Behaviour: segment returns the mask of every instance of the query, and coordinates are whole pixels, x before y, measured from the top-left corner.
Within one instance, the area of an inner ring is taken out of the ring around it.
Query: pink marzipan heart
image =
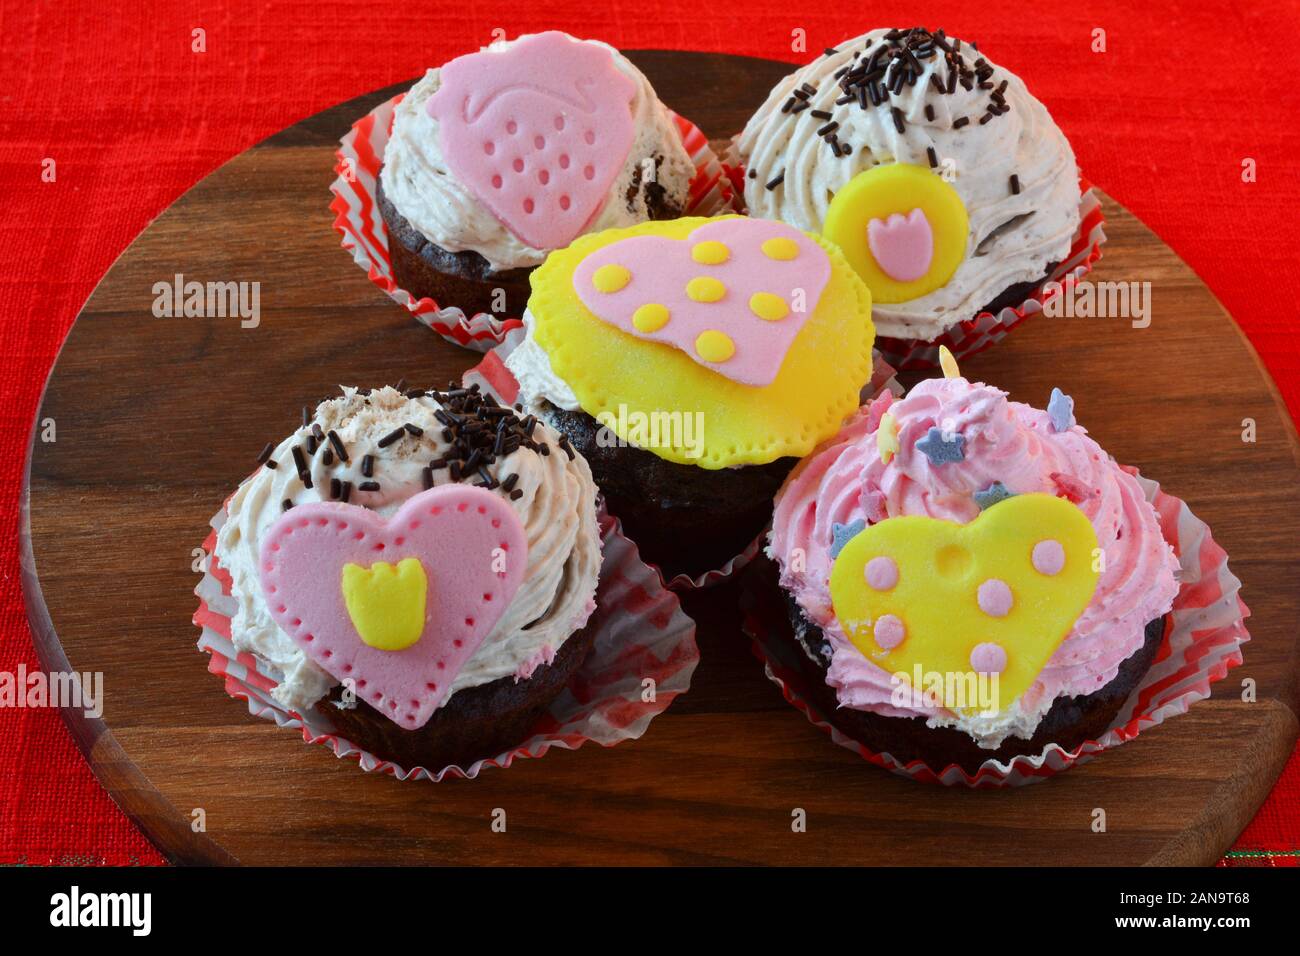
[[[595,316],[638,338],[669,344],[683,351],[696,362],[742,384],[758,387],[769,385],[776,377],[791,345],[816,306],[832,273],[829,257],[821,246],[797,229],[774,221],[741,216],[709,221],[682,240],[655,235],[632,236],[600,248],[582,260],[574,271],[573,283],[578,296]],[[725,333],[735,345],[735,354],[723,362],[709,362],[696,353],[696,337],[708,329]],[[786,316],[774,322],[761,318],[751,310],[751,297],[758,293],[774,294],[792,307]],[[600,292],[593,284],[593,273],[606,264],[621,266],[631,273],[626,285],[614,292]],[[656,331],[644,332],[636,328],[633,317],[639,307],[652,303],[668,308],[669,321]],[[694,301],[687,295],[687,284],[699,277],[715,278],[725,286],[725,294],[715,302]],[[726,262],[705,265],[692,259],[692,248],[703,242],[720,242],[729,250]],[[775,238],[794,242],[798,253],[791,259],[774,258],[764,253],[763,244]],[[795,308],[799,294],[803,302],[802,312]]]
[[[868,224],[868,242],[872,255],[881,269],[892,279],[899,282],[912,282],[925,275],[932,263],[934,250],[933,231],[922,209],[916,207],[905,217],[900,213],[891,214],[885,221],[873,217]]]
[[[413,496],[388,521],[364,508],[332,501],[300,505],[285,513],[267,532],[260,549],[260,582],[272,618],[313,661],[340,682],[352,678],[358,696],[407,730],[422,727],[444,700],[451,683],[501,617],[521,583],[527,562],[527,539],[515,511],[496,494],[472,486],[443,485]],[[361,640],[343,596],[342,574],[347,563],[369,568],[381,561],[394,565],[406,558],[418,559],[427,579],[424,626],[416,643],[396,652],[373,647]]]
[[[438,121],[440,148],[451,170],[511,233],[527,244],[538,249],[560,249],[581,234],[600,209],[631,148],[635,132],[630,106],[637,92],[636,82],[616,67],[610,50],[592,42],[577,41],[555,30],[519,39],[504,49],[482,51],[452,60],[440,69],[440,89],[428,100],[427,111]]]

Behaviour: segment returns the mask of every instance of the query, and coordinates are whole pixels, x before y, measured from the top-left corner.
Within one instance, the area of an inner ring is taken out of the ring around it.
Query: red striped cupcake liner
[[[1104,219],[1099,200],[1088,181],[1080,176],[1080,222],[1067,255],[1029,297],[1017,306],[1004,308],[996,313],[984,311],[945,330],[934,340],[928,341],[877,336],[876,346],[887,362],[900,372],[939,369],[939,348],[946,345],[957,360],[983,351],[1001,340],[1030,316],[1042,312],[1048,301],[1070,289],[1089,272],[1102,255],[1101,247],[1105,240]],[[738,205],[743,204],[744,167],[724,163],[724,173],[731,184]]]
[[[363,771],[384,773],[401,780],[440,781],[447,778],[475,778],[486,767],[509,767],[516,759],[541,757],[553,747],[574,750],[591,741],[607,748],[640,737],[679,694],[686,692],[699,659],[694,622],[684,613],[676,596],[662,587],[659,576],[641,561],[635,544],[621,534],[615,521],[602,511],[598,516],[602,539],[603,557],[594,610],[587,626],[596,630],[592,651],[529,738],[510,750],[463,767],[455,765],[440,768],[404,767],[374,754],[336,733],[327,716],[314,709],[303,715],[284,706],[270,696],[280,677],[273,667],[252,653],[238,651],[231,641],[231,618],[237,609],[230,576],[214,554],[217,532],[227,518],[225,505],[211,521],[212,529],[203,544],[205,573],[195,592],[200,602],[192,621],[202,629],[197,648],[209,655],[208,671],[223,678],[227,694],[246,703],[250,714],[299,731],[305,743],[326,746],[339,758],[356,759]],[[653,700],[645,700],[646,679],[654,681]]]
[[[839,744],[874,764],[911,779],[948,786],[987,788],[1019,786],[1039,781],[1090,759],[1189,709],[1196,702],[1210,696],[1211,685],[1243,662],[1241,646],[1250,639],[1244,622],[1250,611],[1239,596],[1240,581],[1228,568],[1226,552],[1213,540],[1209,527],[1192,512],[1185,502],[1162,491],[1157,483],[1141,477],[1134,468],[1124,468],[1136,477],[1157,513],[1161,531],[1179,559],[1179,590],[1167,619],[1164,638],[1150,668],[1105,733],[1069,751],[1054,743],[1035,756],[1018,756],[1007,762],[988,760],[973,774],[954,764],[935,769],[918,760],[905,763],[886,753],[878,753],[839,730],[807,696],[805,680],[791,663],[793,654],[804,653],[792,635],[782,603],[774,600],[772,589],[750,581],[742,597],[743,627],[769,678],[780,687],[785,699]]]
[[[413,317],[455,345],[484,352],[499,344],[510,330],[521,325],[519,316],[502,317],[480,312],[469,316],[455,304],[441,304],[428,297],[418,299],[397,285],[392,272],[387,229],[375,199],[376,183],[393,123],[394,110],[405,94],[400,94],[379,105],[353,124],[336,151],[335,179],[330,188],[333,198],[329,207],[335,214],[333,228],[340,234],[342,244],[373,283],[410,311]],[[704,133],[688,119],[668,111],[695,166],[685,215],[708,216],[733,211],[734,191]]]
[[[518,400],[519,384],[505,363],[505,359],[523,339],[524,333],[521,328],[507,334],[501,343],[486,354],[481,362],[466,372],[463,379],[465,385],[476,383],[492,392],[503,404],[512,405]],[[670,577],[659,566],[647,561],[646,564],[656,572],[664,586],[675,591],[691,591],[712,587],[723,582],[752,562],[760,550],[767,533],[766,528],[739,554],[729,560],[719,568],[709,570],[693,576],[681,572]],[[862,391],[861,402],[866,403],[887,388],[901,394],[901,386],[896,382],[893,368],[884,361],[878,353],[873,353],[874,364],[872,378]]]

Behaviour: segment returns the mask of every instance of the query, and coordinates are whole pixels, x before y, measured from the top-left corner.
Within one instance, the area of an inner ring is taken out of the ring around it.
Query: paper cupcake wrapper
[[[792,636],[786,615],[773,608],[762,614],[764,599],[753,581],[742,596],[743,628],[751,639],[753,652],[764,664],[767,676],[782,689],[783,696],[838,744],[899,775],[926,782],[975,788],[1018,786],[1042,780],[1136,737],[1139,733],[1189,709],[1192,704],[1210,695],[1210,685],[1242,662],[1241,645],[1250,640],[1244,621],[1250,612],[1239,596],[1240,581],[1228,568],[1226,553],[1213,539],[1209,528],[1179,499],[1162,491],[1157,483],[1141,477],[1134,468],[1124,468],[1136,477],[1156,510],[1162,533],[1179,558],[1179,590],[1167,619],[1165,636],[1150,668],[1104,734],[1069,751],[1053,743],[1037,756],[1018,756],[1005,763],[989,759],[972,775],[956,764],[934,769],[921,761],[903,763],[887,753],[878,753],[836,728],[819,708],[807,700],[805,679],[789,664],[790,655],[804,653]]]
[[[518,400],[519,384],[505,363],[506,358],[524,338],[524,330],[520,328],[508,332],[501,343],[486,354],[482,361],[464,374],[463,381],[465,385],[475,383],[490,391],[504,404],[512,405]],[[712,587],[723,582],[750,563],[759,552],[767,532],[765,528],[742,552],[730,559],[720,567],[691,576],[682,572],[668,578],[663,569],[649,561],[644,562],[657,573],[663,586],[675,591],[690,591]],[[873,353],[873,376],[862,392],[861,400],[864,404],[887,388],[901,396],[902,388],[896,380],[894,369],[877,353]]]
[[[481,312],[469,316],[453,303],[440,304],[427,297],[418,299],[395,283],[389,251],[387,230],[375,198],[376,183],[393,123],[394,110],[405,94],[400,94],[379,105],[352,125],[336,152],[335,179],[330,188],[333,198],[329,207],[335,214],[333,228],[340,234],[342,245],[375,284],[424,324],[453,344],[483,352],[500,343],[510,330],[521,325],[519,316],[503,317]],[[732,211],[733,188],[702,131],[687,119],[668,111],[695,166],[695,174],[690,184],[686,215],[707,216]]]
[[[958,360],[980,352],[998,342],[1030,316],[1043,311],[1045,303],[1073,286],[1087,274],[1102,255],[1101,247],[1106,238],[1100,202],[1088,181],[1081,177],[1079,181],[1080,195],[1080,224],[1073,238],[1069,252],[1028,298],[1017,306],[1004,308],[996,313],[984,311],[945,330],[932,341],[878,336],[875,344],[887,362],[900,372],[939,369],[939,347],[946,346]],[[722,168],[734,194],[737,208],[744,209],[745,166],[737,162],[734,137],[724,152]]]
[[[593,649],[530,738],[510,750],[465,766],[452,765],[440,768],[404,767],[369,752],[337,733],[327,717],[313,709],[304,715],[286,708],[270,695],[281,677],[275,668],[252,653],[237,651],[231,640],[231,618],[236,609],[230,576],[215,555],[216,534],[226,519],[225,506],[211,521],[212,530],[203,544],[205,573],[196,590],[200,605],[192,620],[202,629],[197,648],[210,655],[208,671],[224,678],[226,693],[247,703],[249,714],[301,731],[304,742],[326,746],[338,757],[356,759],[362,770],[407,779],[440,781],[446,778],[474,778],[486,767],[508,767],[517,758],[540,757],[553,747],[574,750],[590,741],[607,747],[642,736],[653,719],[687,688],[699,659],[694,623],[682,610],[676,596],[662,588],[659,577],[639,559],[636,546],[618,531],[616,522],[602,511],[598,516],[603,545],[603,558],[596,598],[597,605],[586,626],[595,630]],[[643,700],[646,678],[655,681],[654,701]]]

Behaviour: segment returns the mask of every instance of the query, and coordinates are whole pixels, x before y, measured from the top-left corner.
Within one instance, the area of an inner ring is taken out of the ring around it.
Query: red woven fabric
[[[552,26],[624,46],[727,51],[796,62],[806,57],[791,50],[792,31],[802,29],[810,52],[875,26],[921,22],[976,41],[997,61],[1023,75],[1066,131],[1089,178],[1142,218],[1195,268],[1250,335],[1295,415],[1300,412],[1300,348],[1293,304],[1275,291],[1297,281],[1300,220],[1292,212],[1300,198],[1300,97],[1295,86],[1300,9],[1236,3],[1167,4],[1143,0],[1029,13],[1023,2],[954,0],[941,4],[883,2],[836,11],[823,4],[760,0],[729,6],[686,0],[593,4],[554,0],[517,4],[477,3],[234,2],[209,4],[140,2],[112,11],[98,3],[0,0],[5,88],[0,103],[0,182],[9,207],[0,225],[0,244],[27,255],[8,264],[0,285],[0,338],[9,353],[0,371],[0,543],[0,670],[38,667],[23,613],[16,545],[16,504],[28,433],[42,385],[62,338],[95,283],[134,236],[185,189],[227,159],[284,126],[361,93],[414,77],[426,67],[483,44],[497,27],[511,35]],[[0,862],[161,862],[160,856],[105,796],[53,711],[5,710],[0,712]],[[1300,842],[1300,758],[1294,758],[1272,796],[1225,863],[1294,865]],[[193,29],[206,31],[206,53],[191,52]],[[1258,182],[1242,182],[1245,159],[1257,163]],[[57,181],[42,182],[42,162],[56,161]],[[1105,31],[1106,53],[1092,52],[1097,28]]]

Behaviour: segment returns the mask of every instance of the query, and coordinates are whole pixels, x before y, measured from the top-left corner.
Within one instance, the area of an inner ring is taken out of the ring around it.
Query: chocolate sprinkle
[[[929,71],[929,87],[937,95],[953,95],[959,83],[967,92],[977,87],[990,92],[987,116],[1000,115],[1010,109],[1003,97],[1009,81],[994,82],[995,68],[980,56],[972,65],[963,56],[961,40],[948,41],[942,28],[933,32],[921,27],[889,30],[870,55],[866,55],[872,44],[871,40],[853,54],[854,63],[833,75],[843,95],[834,102],[838,106],[857,101],[859,108],[878,107],[907,87],[914,86],[927,69],[927,62],[940,58]],[[805,83],[792,96],[783,108],[783,112],[798,112],[797,100],[807,100],[817,90]],[[904,131],[901,114],[891,105],[893,123],[900,133]],[[926,118],[933,123],[934,109],[926,103]],[[820,119],[825,111],[818,110],[814,112]],[[954,123],[954,129],[966,125]]]
[[[282,511],[286,511],[290,510],[293,506],[293,502],[289,499],[285,498],[282,502]]]
[[[363,458],[361,464],[361,472],[363,476],[369,478],[373,476],[374,460],[374,455],[366,454]]]
[[[405,427],[398,427],[380,439],[377,444],[379,448],[385,448],[393,444],[404,436],[407,433]]]
[[[1010,176],[1009,182],[1012,195],[1020,194],[1021,188],[1018,175],[1014,174]]]
[[[783,182],[785,174],[783,169],[783,171],[779,173],[772,179],[765,184],[765,188],[770,191],[775,189]]]
[[[276,464],[270,461],[275,445],[269,441],[261,451],[257,459],[258,464],[266,464],[270,462],[270,467],[274,468]]]
[[[346,463],[350,461],[345,447],[341,439],[335,431],[331,430],[327,435],[328,439],[340,461]]]
[[[933,146],[927,146],[927,155],[931,168],[934,168],[938,166],[937,154]]]
[[[381,488],[379,481],[369,481],[363,482],[358,485],[358,489],[362,491],[377,491]]]

